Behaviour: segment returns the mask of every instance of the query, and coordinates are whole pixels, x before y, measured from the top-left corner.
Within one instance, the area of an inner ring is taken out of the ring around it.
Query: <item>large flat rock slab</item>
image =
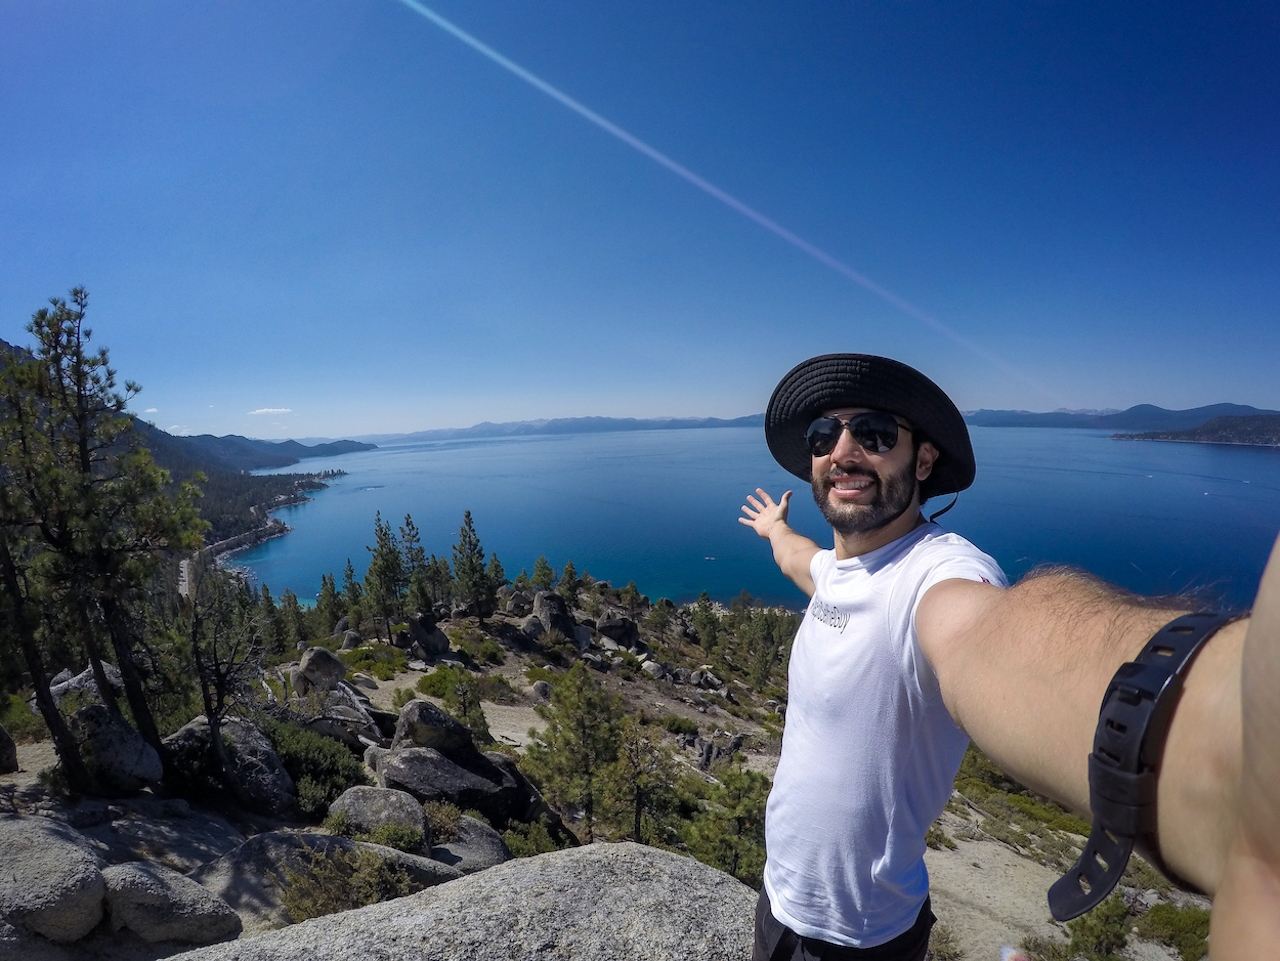
[[[746,961],[750,958],[755,892],[731,877],[690,858],[640,845],[627,843],[591,845],[513,861],[408,897],[299,924],[283,930],[178,955],[184,961],[597,961]]]

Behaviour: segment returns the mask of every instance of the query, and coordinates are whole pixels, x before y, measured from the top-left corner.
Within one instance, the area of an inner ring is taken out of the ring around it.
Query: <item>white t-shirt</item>
[[[763,880],[775,917],[800,935],[856,947],[872,947],[890,940],[911,928],[929,891],[924,857],[926,830],[943,810],[968,741],[946,710],[935,673],[920,649],[915,628],[916,608],[928,589],[943,580],[961,578],[1006,586],[1006,579],[995,561],[959,536],[926,523],[889,545],[851,559],[837,560],[833,551],[820,551],[810,562],[815,591],[794,643],[789,664],[789,695],[782,751],[766,810],[767,860]]]

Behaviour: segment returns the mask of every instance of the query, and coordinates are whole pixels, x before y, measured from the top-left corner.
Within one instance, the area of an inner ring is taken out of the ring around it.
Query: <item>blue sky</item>
[[[957,336],[948,337],[785,242],[495,65],[397,0],[76,2],[0,0],[0,338],[25,344],[24,323],[46,299],[80,283],[90,288],[92,326],[121,374],[145,386],[133,407],[166,430],[273,437],[340,436],[553,416],[732,416],[761,411],[777,378],[805,356],[839,349],[889,354],[926,371],[964,408],[1187,407],[1227,400],[1280,409],[1280,15],[1274,3],[994,3],[434,1],[430,8],[578,101],[906,301]]]

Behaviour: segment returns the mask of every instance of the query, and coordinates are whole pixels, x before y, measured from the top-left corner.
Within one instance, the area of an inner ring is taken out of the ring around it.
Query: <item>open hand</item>
[[[759,536],[768,539],[776,526],[780,524],[785,528],[788,514],[788,505],[793,491],[786,491],[776,504],[771,496],[762,489],[757,488],[754,495],[748,495],[747,504],[742,506],[743,517],[738,518],[739,522],[754,529]]]

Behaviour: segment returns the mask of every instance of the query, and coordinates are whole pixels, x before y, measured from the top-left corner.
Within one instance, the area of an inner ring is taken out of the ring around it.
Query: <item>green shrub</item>
[[[1146,860],[1135,854],[1131,856],[1124,872],[1121,883],[1144,891],[1153,889],[1163,895],[1167,895],[1172,887],[1167,878],[1149,864]]]
[[[403,896],[412,892],[413,885],[404,869],[369,850],[345,851],[336,849],[327,854],[322,850],[313,850],[306,870],[296,872],[286,867],[284,872],[287,883],[281,886],[282,904],[295,923]]]
[[[415,693],[413,689],[405,687],[395,689],[393,696],[393,705],[396,710],[399,710],[412,700],[415,699]]]
[[[958,938],[952,930],[947,925],[939,923],[935,925],[930,934],[928,949],[928,957],[935,961],[964,961],[966,954],[961,946]]]
[[[483,675],[476,678],[478,693],[481,700],[497,704],[510,704],[519,703],[521,699],[519,694],[513,689],[505,677],[498,675]]]
[[[535,665],[531,665],[526,668],[525,673],[526,678],[532,683],[540,680],[545,681],[554,685],[563,675],[559,673],[542,666]]]
[[[670,733],[678,735],[696,735],[700,732],[696,722],[690,719],[668,714],[660,719],[659,723]]]
[[[1158,941],[1176,950],[1183,961],[1199,961],[1207,955],[1210,911],[1192,907],[1179,908],[1171,904],[1162,903],[1154,906],[1136,922],[1137,932],[1141,938]]]
[[[328,806],[350,787],[370,784],[362,762],[353,756],[347,748],[335,740],[305,729],[296,724],[267,718],[263,729],[297,787],[299,808],[306,814],[322,818],[327,812]]]
[[[1078,955],[1092,961],[1121,961],[1119,954],[1126,945],[1131,924],[1127,904],[1117,895],[1113,895],[1097,907],[1066,925],[1070,938],[1069,949],[1074,957]]]
[[[528,824],[513,822],[503,834],[503,839],[513,856],[518,858],[527,857],[558,850],[561,848],[552,837],[548,829],[545,816],[536,821]]]
[[[459,820],[462,813],[455,805],[447,802],[426,802],[423,806],[427,821],[430,826],[433,843],[438,844],[444,844],[456,839],[458,835]]]
[[[358,840],[371,842],[409,853],[417,854],[421,851],[424,838],[423,832],[419,829],[403,823],[388,823],[377,826],[370,832],[356,836]]]
[[[28,692],[21,694],[14,694],[0,699],[0,726],[6,730],[16,743],[31,743],[47,740],[50,736],[42,716],[38,713],[33,713],[27,701]]]
[[[355,824],[345,811],[337,811],[328,814],[322,824],[323,829],[333,835],[351,838],[355,833]]]
[[[1053,941],[1035,935],[1024,939],[1020,945],[1021,950],[1033,961],[1073,961],[1073,955],[1067,942]]]
[[[416,685],[416,689],[419,693],[429,696],[443,699],[446,695],[456,684],[455,670],[464,670],[450,665],[441,665],[431,672],[419,678]]]
[[[926,833],[925,840],[928,847],[937,850],[947,849],[955,850],[957,846],[954,840],[949,837],[945,831],[939,824],[935,822],[928,829]]]
[[[369,647],[363,647],[348,651],[338,651],[337,655],[346,666],[349,672],[360,671],[383,681],[391,680],[398,674],[408,670],[408,660],[406,652],[388,644],[376,644]]]

